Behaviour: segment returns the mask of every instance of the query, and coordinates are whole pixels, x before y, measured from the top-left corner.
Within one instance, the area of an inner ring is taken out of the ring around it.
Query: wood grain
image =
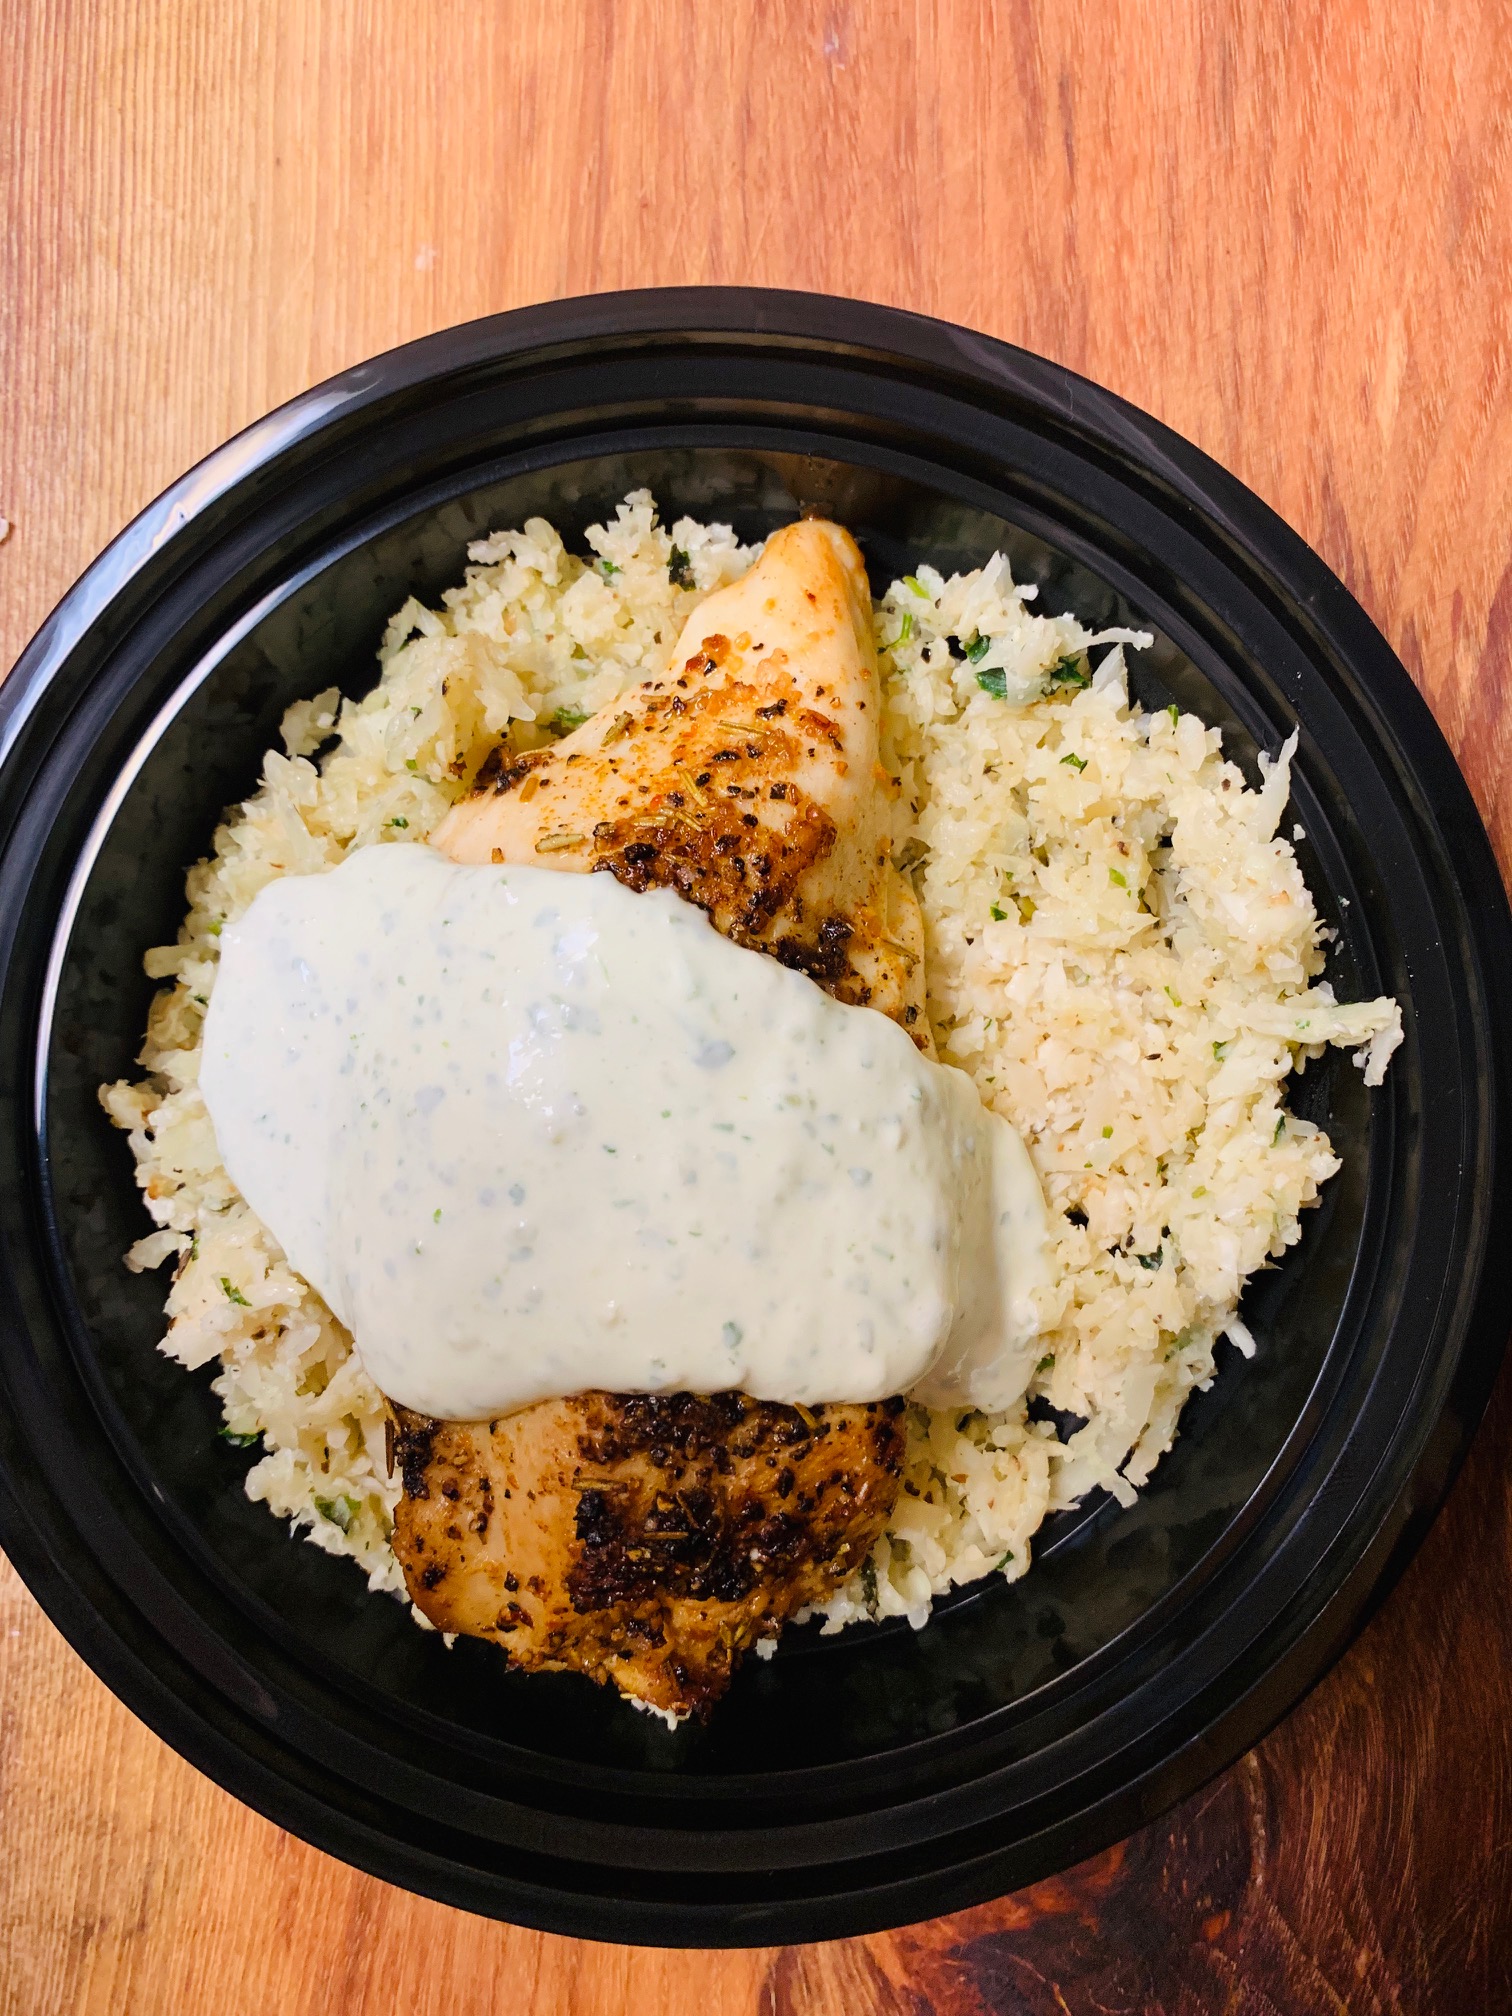
[[[1512,20],[1498,0],[1015,4],[441,0],[382,6],[374,0],[12,0],[0,69],[5,197],[0,344],[0,662],[6,663],[95,550],[172,476],[257,414],[342,365],[450,321],[555,295],[632,285],[738,280],[863,295],[945,316],[1024,343],[1121,391],[1218,455],[1304,533],[1361,597],[1425,689],[1512,867],[1512,330]],[[1446,1513],[1398,1592],[1334,1675],[1254,1753],[1177,1813],[1070,1875],[961,1917],[875,1939],[768,1953],[701,1956],[595,1948],[482,1923],[359,1877],[246,1812],[148,1736],[66,1649],[7,1570],[0,1581],[0,2011],[343,2015],[380,2009],[557,2016],[1047,2012],[1494,2012],[1512,2008],[1512,1399],[1505,1385]]]

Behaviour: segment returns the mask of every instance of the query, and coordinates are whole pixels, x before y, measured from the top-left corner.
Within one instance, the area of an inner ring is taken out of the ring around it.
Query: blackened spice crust
[[[434,1419],[395,1407],[392,1411],[391,1445],[393,1452],[393,1465],[399,1469],[405,1494],[413,1500],[429,1497],[428,1472],[436,1437],[441,1424]]]
[[[438,1627],[492,1637],[518,1666],[579,1669],[602,1681],[635,1675],[634,1692],[662,1707],[704,1714],[725,1689],[742,1654],[806,1604],[822,1602],[857,1570],[885,1526],[901,1485],[904,1402],[808,1408],[758,1401],[738,1392],[623,1396],[594,1392],[480,1423],[437,1422],[394,1409],[403,1490],[393,1540],[414,1599]]]
[[[575,1528],[580,1551],[568,1579],[574,1608],[586,1612],[657,1596],[737,1605],[770,1579],[784,1580],[807,1560],[836,1586],[864,1556],[860,1527],[870,1526],[874,1500],[892,1504],[902,1458],[901,1400],[857,1408],[802,1410],[731,1392],[710,1395],[603,1396],[578,1443],[585,1469],[623,1471],[628,1490],[582,1489]],[[800,1477],[807,1488],[790,1504]]]

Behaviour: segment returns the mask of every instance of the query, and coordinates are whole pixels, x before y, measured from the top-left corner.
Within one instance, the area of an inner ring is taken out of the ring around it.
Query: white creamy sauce
[[[1035,1359],[1033,1290],[1049,1277],[1046,1207],[1022,1142],[960,1071],[925,1060],[902,1029],[877,1011],[839,1005],[810,980],[718,935],[700,911],[669,892],[631,893],[609,875],[452,864],[422,844],[363,848],[330,873],[273,881],[223,937],[220,973],[207,1014],[200,1081],[228,1172],[303,1275],[350,1330],[370,1376],[391,1399],[436,1417],[476,1419],[575,1391],[743,1390],[757,1397],[810,1404],[914,1393],[934,1404],[1006,1405],[1025,1389]]]

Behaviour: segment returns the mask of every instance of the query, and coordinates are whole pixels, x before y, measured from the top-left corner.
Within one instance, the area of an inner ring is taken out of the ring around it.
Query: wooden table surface
[[[330,372],[399,341],[478,314],[569,293],[656,283],[759,282],[866,296],[947,317],[1020,342],[1116,388],[1220,457],[1304,533],[1359,596],[1426,691],[1512,868],[1512,796],[1503,781],[1512,705],[1512,15],[1495,0],[929,4],[886,0],[537,0],[11,0],[0,63],[7,215],[0,296],[0,663],[8,664],[70,579],[163,484],[245,422]],[[1340,1667],[1256,1750],[1185,1806],[1073,1873],[959,1917],[842,1945],[722,1955],[597,1948],[478,1921],[359,1876],[244,1810],[159,1743],[94,1680],[0,1563],[0,2010],[352,2016],[374,2010],[550,2016],[1062,2012],[1497,2012],[1512,2008],[1512,1391],[1505,1380],[1447,1509],[1404,1581]]]

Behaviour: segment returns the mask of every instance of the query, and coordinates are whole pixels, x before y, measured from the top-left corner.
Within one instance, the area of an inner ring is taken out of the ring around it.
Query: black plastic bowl
[[[416,343],[311,391],[216,453],[135,521],[66,598],[0,691],[0,1385],[0,1540],[53,1619],[114,1691],[189,1759],[276,1821],[377,1874],[470,1908],[578,1935],[707,1945],[849,1934],[976,1902],[1096,1850],[1190,1790],[1252,1742],[1323,1671],[1419,1540],[1465,1448],[1501,1355],[1508,1290],[1507,1076],[1493,1034],[1509,1027],[1509,914],[1489,845],[1452,757],[1402,667],[1335,577],[1259,501],[1190,446],[1119,400],[1028,354],[921,318],[823,298],[727,290],[598,297],[491,319]],[[773,1663],[750,1662],[710,1725],[671,1732],[575,1676],[512,1676],[489,1647],[444,1644],[247,1500],[209,1388],[156,1354],[164,1276],[129,1276],[120,1256],[145,1226],[126,1145],[101,1116],[95,1086],[132,1071],[150,993],[140,954],[176,931],[185,865],[205,850],[220,808],[248,792],[287,702],[331,683],[364,690],[388,614],[460,578],[469,539],[540,512],[572,536],[640,484],[663,508],[728,518],[749,538],[817,505],[855,530],[878,584],[925,556],[948,571],[1004,548],[1047,605],[1156,631],[1133,676],[1143,697],[1197,709],[1244,764],[1301,726],[1292,805],[1306,875],[1338,937],[1329,972],[1341,995],[1397,994],[1407,1037],[1374,1097],[1342,1057],[1310,1070],[1295,1089],[1301,1110],[1325,1120],[1345,1160],[1297,1250],[1245,1298],[1258,1356],[1231,1352],[1134,1510],[1100,1500],[1050,1523],[1026,1579],[957,1592],[927,1626],[789,1633]]]

